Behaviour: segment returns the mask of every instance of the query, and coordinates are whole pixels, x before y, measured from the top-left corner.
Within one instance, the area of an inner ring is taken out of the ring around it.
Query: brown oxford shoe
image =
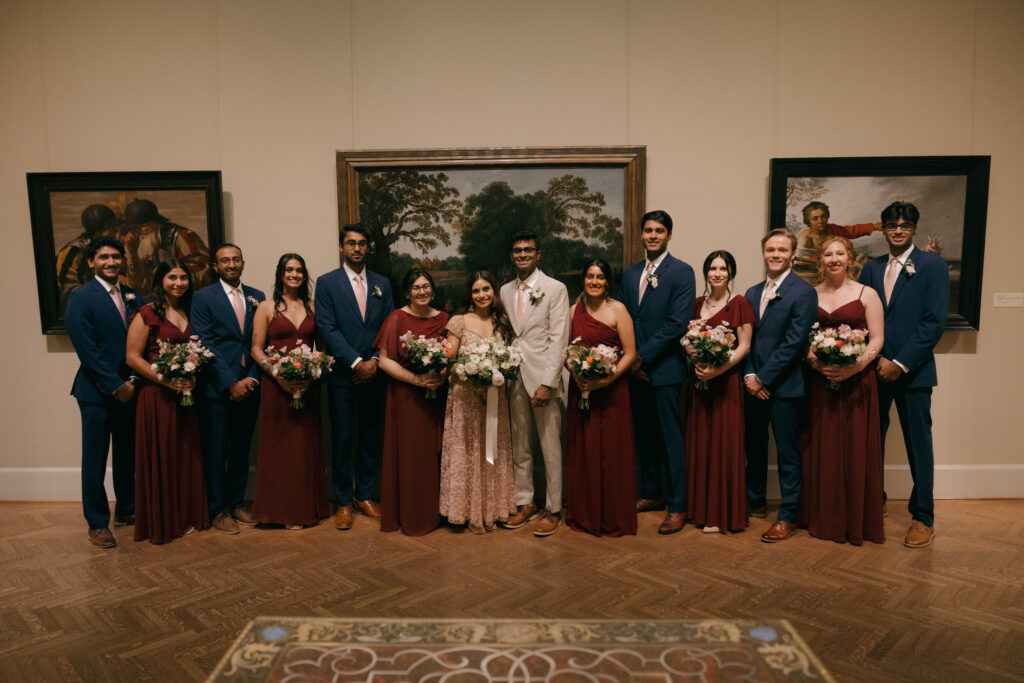
[[[115,514],[113,526],[117,527],[126,526],[131,526],[135,524],[135,518],[134,514],[124,515]]]
[[[358,512],[373,519],[380,520],[381,518],[381,513],[380,506],[374,501],[370,499],[362,500],[352,499],[352,507]]]
[[[932,543],[934,536],[934,526],[927,526],[922,522],[918,520],[914,520],[908,530],[904,542],[905,547],[915,548],[926,547]]]
[[[762,534],[761,541],[769,543],[776,543],[786,540],[797,533],[798,529],[795,525],[789,523],[778,519],[767,531]]]
[[[686,521],[684,513],[678,512],[668,512],[664,520],[658,528],[658,533],[664,535],[677,533],[683,529]]]
[[[346,505],[340,505],[337,510],[334,519],[334,524],[337,530],[347,530],[351,528],[352,524],[352,511],[350,507]]]
[[[666,506],[664,499],[647,499],[641,498],[636,500],[636,512],[639,513],[651,511],[658,511],[665,510]]]
[[[226,511],[218,514],[213,520],[211,526],[219,533],[230,535],[235,535],[241,532],[236,520]]]
[[[758,507],[748,507],[748,514],[750,517],[761,518],[767,518],[767,510],[766,506],[760,506]]]
[[[109,528],[100,528],[96,529],[89,529],[88,536],[91,543],[96,546],[107,549],[116,547],[117,543],[112,533]]]
[[[232,509],[230,513],[232,518],[239,524],[246,526],[255,526],[257,523],[252,517],[251,513],[243,508],[239,507]]]
[[[520,528],[540,514],[537,507],[532,504],[526,504],[518,508],[517,512],[510,516],[507,521],[501,523],[503,526],[509,529],[516,529]]]
[[[552,535],[557,531],[561,523],[561,512],[556,513],[552,513],[545,509],[540,519],[534,526],[533,534],[537,537],[544,537]]]

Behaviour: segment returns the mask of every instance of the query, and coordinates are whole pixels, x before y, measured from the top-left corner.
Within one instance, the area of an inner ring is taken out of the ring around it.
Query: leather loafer
[[[748,514],[750,517],[761,518],[767,518],[767,510],[766,506],[760,506],[758,507],[748,507]]]
[[[925,547],[931,544],[934,537],[934,526],[927,526],[922,522],[918,520],[914,520],[908,530],[904,542],[905,547],[916,548]]]
[[[113,525],[116,527],[127,526],[131,526],[135,524],[135,518],[134,514],[124,515],[117,515],[117,513],[114,517],[114,521]]]
[[[666,505],[664,499],[647,499],[641,498],[636,500],[636,512],[639,513],[651,511],[660,511],[665,509]]]
[[[91,543],[98,547],[110,549],[117,545],[115,538],[109,528],[99,528],[97,529],[89,529],[88,536]]]
[[[232,515],[225,511],[218,514],[214,519],[211,525],[217,532],[229,535],[235,535],[240,533],[240,528]]]
[[[352,512],[350,506],[339,506],[334,517],[334,524],[337,530],[347,530],[351,528],[352,524]]]
[[[533,534],[537,537],[544,537],[552,535],[557,531],[561,523],[561,512],[556,513],[552,513],[545,509],[542,514],[541,518],[534,526]]]
[[[380,506],[374,501],[370,499],[362,500],[352,499],[352,507],[358,512],[370,518],[380,520],[381,518],[381,513]]]
[[[520,528],[535,518],[540,514],[536,506],[532,504],[527,504],[519,507],[517,512],[510,516],[507,521],[501,523],[508,529],[516,529]]]
[[[658,529],[658,533],[664,535],[677,533],[682,530],[685,524],[685,514],[680,512],[669,512],[661,524]]]
[[[239,524],[246,526],[255,526],[257,523],[252,517],[250,512],[240,507],[238,507],[231,510],[231,517]]]
[[[789,523],[778,519],[767,531],[762,534],[761,541],[769,543],[775,543],[783,541],[789,538],[797,533],[798,529],[795,525]]]

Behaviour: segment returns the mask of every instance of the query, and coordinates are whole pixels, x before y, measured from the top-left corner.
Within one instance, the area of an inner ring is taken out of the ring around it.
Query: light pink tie
[[[240,290],[236,288],[231,290],[232,300],[232,304],[240,330],[244,333],[245,308]]]
[[[767,306],[772,297],[772,293],[774,292],[775,284],[773,280],[768,280],[765,286],[760,306],[759,317],[763,317]]]
[[[355,287],[354,291],[361,316],[365,322],[366,308],[366,290],[363,284],[363,280],[361,275],[357,275],[355,278]]]
[[[525,311],[525,302],[527,297],[526,292],[528,283],[520,281],[518,286],[517,297],[517,305],[516,309],[517,321],[521,324]]]
[[[900,266],[899,259],[891,256],[884,278],[884,291],[886,299],[886,304],[890,303],[891,296],[897,279],[899,274]]]
[[[647,266],[641,279],[639,290],[639,296],[638,301],[641,300],[648,285],[649,279],[653,271],[654,262],[648,262]]]
[[[125,325],[127,326],[126,311],[122,299],[119,286],[116,285],[111,288],[110,293],[115,304]]]

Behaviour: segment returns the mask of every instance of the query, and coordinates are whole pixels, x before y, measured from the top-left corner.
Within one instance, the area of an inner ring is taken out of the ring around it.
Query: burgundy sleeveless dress
[[[304,409],[290,408],[291,396],[271,377],[265,375],[261,384],[258,463],[252,516],[257,522],[290,525],[312,526],[329,515],[320,418],[320,385],[313,383],[303,396]],[[297,328],[286,316],[276,312],[267,330],[268,345],[289,350],[304,343],[312,347],[316,331],[314,315],[308,314]]]
[[[842,382],[840,390],[832,390],[821,373],[810,370],[808,386],[809,420],[803,434],[802,457],[803,476],[799,518],[812,536],[861,546],[864,539],[881,544],[885,540],[882,510],[882,460],[876,373],[873,364]],[[859,298],[840,306],[830,313],[818,307],[818,320],[821,327],[837,327],[844,323],[856,329],[867,329],[865,307]]]
[[[207,499],[196,406],[182,407],[178,392],[142,379],[137,396],[135,442],[135,515],[134,540],[162,544],[181,536],[190,529],[202,530],[209,527]],[[159,317],[148,303],[137,312],[149,329],[148,343],[144,357],[152,361],[158,353],[158,341],[175,343],[187,342],[193,333],[189,324],[184,332],[165,319]]]
[[[575,382],[571,380],[567,400],[566,521],[572,528],[600,536],[636,535],[637,531],[632,417],[628,382],[621,378],[610,385],[590,394],[590,410],[582,410],[577,407],[582,394]],[[572,321],[572,340],[580,336],[582,345],[590,346],[604,344],[621,350],[622,344],[618,332],[589,314],[582,303],[576,306]]]
[[[687,516],[699,526],[710,526],[735,532],[744,530],[748,523],[745,473],[746,461],[744,441],[743,392],[740,363],[710,381],[708,389],[702,391],[690,385],[685,440],[687,467]],[[736,296],[705,322],[712,326],[724,324],[733,329],[754,322],[754,313],[746,297]],[[701,297],[696,300],[693,319],[698,318],[705,298]]]

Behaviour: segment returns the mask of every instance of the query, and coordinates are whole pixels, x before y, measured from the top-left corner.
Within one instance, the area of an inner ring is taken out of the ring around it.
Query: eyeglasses
[[[354,240],[346,240],[343,244],[348,247],[352,248],[353,247],[358,247],[363,248],[367,247],[368,243],[366,240],[362,240],[358,241]]]
[[[883,230],[888,232],[892,232],[898,230],[904,230],[908,231],[916,229],[916,223],[910,222],[905,222],[900,224],[894,223],[887,223],[883,226]]]
[[[424,284],[422,285],[416,285],[411,287],[410,290],[412,292],[429,292],[432,288],[430,284]]]
[[[538,249],[534,247],[516,247],[511,250],[512,255],[524,254],[528,254],[527,255],[535,253]]]

